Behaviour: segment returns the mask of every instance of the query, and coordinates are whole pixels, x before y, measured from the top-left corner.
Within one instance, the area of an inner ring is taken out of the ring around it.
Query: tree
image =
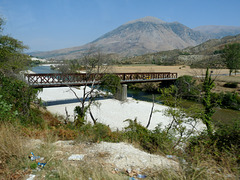
[[[6,74],[10,75],[13,73],[17,73],[25,68],[30,61],[30,57],[27,55],[22,52],[29,47],[23,45],[23,42],[17,40],[7,35],[3,35],[2,32],[2,26],[4,22],[2,18],[0,18],[0,32],[1,30],[0,37],[0,72],[1,72],[6,75]]]
[[[29,87],[26,83],[22,81],[17,78],[19,72],[25,69],[30,61],[30,56],[23,54],[23,50],[27,48],[22,42],[15,39],[9,36],[1,34],[2,32],[4,21],[0,16],[0,98],[1,96],[0,103],[0,109],[3,120],[6,120],[10,117],[10,119],[21,120],[22,123],[37,122],[38,120],[34,114],[31,108],[31,103],[35,100],[37,96],[38,90]],[[13,116],[4,117],[8,111]],[[17,113],[17,118],[15,117]]]
[[[206,125],[208,134],[211,138],[213,134],[212,116],[213,115],[215,111],[214,108],[217,104],[217,101],[213,99],[213,95],[211,92],[212,88],[215,86],[214,81],[214,79],[213,81],[210,74],[209,76],[209,70],[207,67],[205,78],[203,84],[203,96],[202,103],[204,107],[204,112],[202,118],[203,123]]]
[[[99,95],[100,91],[97,91],[100,89],[99,82],[102,75],[102,74],[106,72],[107,68],[108,67],[104,65],[105,63],[105,56],[100,51],[93,47],[91,47],[84,55],[83,57],[78,60],[71,61],[71,62],[67,64],[68,68],[72,72],[77,72],[80,70],[85,73],[85,84],[78,89],[82,90],[82,97],[79,97],[73,88],[69,86],[70,89],[74,94],[78,100],[80,104],[79,106],[76,106],[74,112],[76,113],[75,120],[75,124],[78,126],[84,125],[86,114],[88,111],[93,122],[95,125],[97,121],[97,119],[95,119],[91,111],[91,106],[94,104],[98,105],[97,104],[95,100]],[[91,82],[91,84],[90,85],[87,83]],[[111,89],[112,91],[112,86]]]
[[[113,94],[111,95],[116,95],[118,91],[121,91],[121,80],[117,75],[111,74],[106,74],[106,76],[105,74],[101,80],[100,89],[103,90],[108,91],[106,92]]]
[[[199,92],[199,88],[196,84],[196,80],[191,76],[187,75],[185,75],[180,77],[176,80],[175,84],[178,93],[182,98],[192,100],[196,100],[197,96],[198,98]]]
[[[225,60],[225,63],[227,67],[229,70],[229,77],[234,70],[235,70],[235,75],[238,69],[240,69],[240,43],[235,43],[231,44],[225,45],[225,49],[224,47],[222,56]]]
[[[166,135],[167,134],[171,134],[174,138],[175,136],[175,144],[173,148],[177,146],[196,132],[196,128],[198,121],[199,118],[201,114],[201,109],[198,107],[194,105],[190,107],[187,109],[182,107],[182,95],[178,92],[178,88],[172,85],[168,88],[160,89],[161,93],[161,99],[168,108],[163,111],[165,116],[169,117],[172,119],[169,123],[165,128]]]

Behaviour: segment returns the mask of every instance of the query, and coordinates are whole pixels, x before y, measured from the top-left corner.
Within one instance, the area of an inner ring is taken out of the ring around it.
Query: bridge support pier
[[[122,84],[122,88],[119,90],[118,91],[116,94],[116,99],[120,100],[121,101],[125,101],[127,98],[127,84]]]

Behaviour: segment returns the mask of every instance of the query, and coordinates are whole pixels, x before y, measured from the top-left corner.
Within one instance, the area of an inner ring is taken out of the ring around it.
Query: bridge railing
[[[176,79],[177,77],[177,73],[163,72],[151,72],[149,73],[115,73],[115,75],[117,75],[122,80],[138,80],[155,79]]]
[[[93,74],[77,73],[71,73],[67,74],[61,73],[57,73],[53,74],[25,74],[25,76],[29,85],[37,87],[48,87],[52,86],[69,85],[79,85],[90,84],[94,81],[96,84],[100,82],[102,78],[106,73]],[[121,82],[127,83],[134,82],[138,82],[143,81],[141,82],[168,80],[177,79],[177,73],[163,72],[149,72],[145,73],[112,73],[118,76],[121,80]]]

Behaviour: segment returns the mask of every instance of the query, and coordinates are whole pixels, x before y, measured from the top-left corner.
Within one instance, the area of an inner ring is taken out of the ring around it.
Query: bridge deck
[[[67,74],[61,74],[59,73],[55,74],[25,74],[25,76],[30,86],[39,88],[50,87],[55,87],[74,86],[80,86],[87,85],[98,84],[102,81],[101,80],[106,73],[96,74],[75,73]],[[173,81],[177,79],[177,73],[163,72],[149,72],[145,73],[112,73],[118,76],[121,80],[122,85],[123,84],[130,83],[141,83],[152,82],[169,81]]]

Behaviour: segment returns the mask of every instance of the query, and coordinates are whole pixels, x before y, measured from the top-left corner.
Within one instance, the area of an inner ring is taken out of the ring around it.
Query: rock
[[[73,161],[75,160],[80,161],[78,160],[83,160],[83,159],[85,155],[81,154],[73,154],[67,159],[69,160],[73,160]]]

